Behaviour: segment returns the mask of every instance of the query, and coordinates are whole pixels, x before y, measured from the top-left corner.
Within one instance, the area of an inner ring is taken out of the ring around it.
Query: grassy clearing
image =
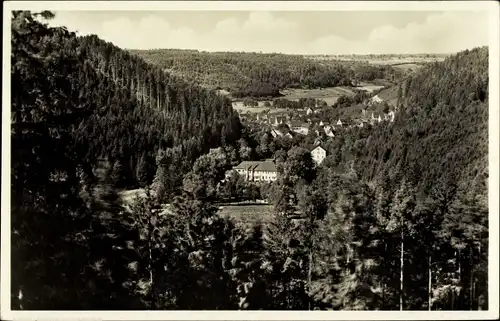
[[[285,89],[280,92],[284,95],[280,98],[284,98],[293,101],[297,101],[301,98],[311,98],[323,100],[329,105],[333,105],[341,95],[348,95],[346,96],[354,95],[354,92],[352,88],[343,86],[337,87],[330,87],[318,89]],[[259,101],[259,106],[253,107],[245,106],[242,101],[233,101],[233,108],[242,114],[247,113],[255,113],[268,112],[271,114],[286,113],[287,109],[267,107],[264,106],[265,101]],[[373,82],[375,83],[362,83],[356,89],[370,91],[371,92],[383,88],[383,84]]]
[[[385,101],[390,105],[395,106],[397,105],[398,90],[398,86],[394,86],[384,89],[379,93],[378,94],[379,97]]]
[[[421,64],[410,63],[406,64],[402,64],[394,65],[392,67],[396,69],[401,69],[399,70],[407,71],[411,69],[414,70],[416,70],[422,67],[423,65]]]
[[[331,105],[335,103],[339,96],[344,95],[352,95],[355,93],[347,87],[327,87],[329,88],[315,89],[287,89],[282,91],[282,94],[284,94],[284,98],[291,100],[298,100],[301,98],[312,98],[324,100],[327,104]]]
[[[281,113],[286,113],[288,109],[280,108],[266,107],[262,106],[256,107],[251,107],[245,106],[240,102],[233,102],[233,108],[241,114],[250,113],[260,113],[264,112],[269,111],[270,114]]]
[[[266,204],[254,204],[250,205],[220,205],[219,215],[228,217],[234,219],[236,223],[244,224],[249,225],[259,222],[265,223],[270,220],[273,214],[273,206]]]

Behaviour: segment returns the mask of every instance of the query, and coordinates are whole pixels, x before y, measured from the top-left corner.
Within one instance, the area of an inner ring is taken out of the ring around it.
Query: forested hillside
[[[160,148],[180,146],[190,151],[182,155],[186,158],[178,164],[181,172],[201,154],[222,144],[230,144],[239,138],[239,120],[227,99],[194,85],[189,85],[177,78],[112,45],[101,40],[96,36],[78,37],[60,30],[48,30],[42,35],[20,35],[20,43],[28,41],[28,37],[40,37],[30,50],[36,55],[49,56],[61,52],[65,59],[74,61],[60,71],[67,79],[64,85],[69,99],[73,99],[85,117],[79,118],[73,117],[76,128],[72,132],[85,154],[84,159],[93,163],[97,157],[107,158],[118,171],[119,186],[132,186],[143,185],[151,180],[155,170],[155,157]],[[27,91],[26,85],[18,85],[23,79],[18,79],[16,74],[13,79],[13,88],[19,88],[20,92],[13,91],[13,100],[15,104],[22,104],[22,90]],[[57,101],[63,106],[71,106],[71,101]],[[19,66],[21,62],[14,61],[14,67]],[[140,172],[142,177],[138,178],[135,172]],[[47,86],[59,86],[58,82]],[[53,44],[61,47],[60,52]]]
[[[466,51],[450,57],[443,62],[430,64],[401,83],[399,93],[399,111],[393,126],[382,126],[371,129],[354,129],[348,134],[333,141],[331,150],[335,164],[344,164],[350,160],[355,160],[356,167],[365,178],[371,179],[382,173],[390,173],[399,168],[408,168],[424,191],[440,180],[447,180],[463,187],[477,184],[483,188],[487,178],[488,132],[488,48],[478,48],[471,51]]]
[[[103,236],[98,227],[100,215],[117,209],[102,208],[97,193],[101,193],[105,204],[116,201],[116,188],[150,185],[156,172],[156,155],[161,150],[170,149],[179,155],[168,159],[180,177],[189,171],[195,159],[212,148],[233,143],[240,137],[240,122],[229,100],[205,89],[189,84],[94,36],[78,37],[63,28],[48,28],[41,20],[53,17],[51,12],[33,14],[25,11],[13,12],[12,25],[11,83],[12,115],[12,193],[13,259],[13,283],[14,291],[24,289],[29,301],[37,301],[40,307],[45,306],[42,297],[49,302],[52,295],[64,295],[62,290],[53,293],[44,286],[51,282],[75,282],[75,286],[88,286],[76,282],[88,282],[78,274],[91,273],[87,264],[77,266],[65,249],[68,245],[77,260],[91,260],[93,245],[106,248],[104,239],[98,241],[87,233]],[[47,273],[60,273],[66,271],[51,280]],[[103,178],[99,176],[102,168],[108,168]],[[88,274],[89,282],[101,282]],[[69,295],[66,300],[77,300]],[[111,253],[97,251],[106,256]]]
[[[462,309],[485,309],[487,305],[488,221],[488,48],[478,48],[453,55],[442,62],[429,65],[410,76],[401,83],[398,100],[399,106],[394,123],[345,129],[323,144],[329,155],[316,171],[316,178],[311,178],[305,153],[314,146],[314,137],[275,138],[258,131],[249,144],[257,152],[268,151],[283,162],[282,177],[272,184],[270,193],[278,213],[294,212],[293,203],[307,213],[308,224],[293,228],[282,222],[281,228],[290,232],[281,234],[298,242],[287,253],[307,252],[302,258],[289,257],[292,262],[311,262],[308,268],[293,266],[294,278],[303,280],[313,306],[320,309],[362,310],[383,309],[449,310]],[[300,151],[293,145],[305,148]]]
[[[285,88],[308,88],[342,86],[351,86],[358,81],[368,81],[380,78],[390,79],[398,73],[389,66],[372,66],[367,63],[330,61],[319,62],[298,55],[220,52],[211,53],[192,50],[157,49],[159,50],[133,50],[132,52],[138,55],[147,61],[192,81],[214,89],[223,89],[229,91],[233,97],[274,97],[279,96],[279,90]]]

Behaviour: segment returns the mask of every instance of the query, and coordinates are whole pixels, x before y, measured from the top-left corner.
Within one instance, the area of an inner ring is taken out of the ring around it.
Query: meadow
[[[240,205],[221,205],[219,208],[219,215],[224,217],[226,216],[233,219],[237,223],[246,225],[250,225],[254,223],[259,222],[265,223],[271,219],[273,212],[273,206],[266,204],[252,204],[250,205],[244,204]]]

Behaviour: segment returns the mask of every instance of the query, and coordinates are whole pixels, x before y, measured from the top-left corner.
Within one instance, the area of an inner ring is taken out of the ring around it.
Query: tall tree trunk
[[[463,288],[462,274],[462,270],[461,259],[460,250],[458,250],[458,258],[457,256],[458,264],[459,282],[460,287]],[[459,309],[462,309],[462,299],[464,291],[460,291],[460,292],[458,295],[458,299]]]
[[[431,257],[429,254],[428,265],[428,310],[431,311],[432,307],[432,262]]]
[[[403,292],[404,288],[403,286],[404,270],[404,233],[402,228],[401,231],[401,242],[400,265],[400,311],[403,311]]]
[[[469,296],[469,300],[470,310],[473,310],[473,272],[472,253],[472,246],[469,252],[469,257],[470,275]]]
[[[152,260],[152,246],[151,241],[150,239],[148,243],[149,251],[149,257],[148,268],[149,272],[150,292],[150,299],[151,309],[154,309],[154,288],[153,279]]]
[[[382,278],[382,310],[385,309],[385,293],[386,283],[385,278]],[[383,260],[383,269],[384,271],[388,270],[386,269],[387,263],[386,258],[384,255]],[[384,243],[384,253],[387,253],[387,243]]]
[[[308,309],[310,312],[312,303],[311,296],[310,292],[311,292],[312,271],[312,267],[313,251],[314,240],[313,239],[309,255],[308,277]]]

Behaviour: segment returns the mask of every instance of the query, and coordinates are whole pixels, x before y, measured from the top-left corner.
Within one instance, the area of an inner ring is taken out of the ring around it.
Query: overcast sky
[[[488,12],[449,11],[445,12],[413,11],[402,12],[392,11],[338,11],[322,12],[258,11],[254,12],[236,11],[63,11],[58,11],[51,25],[65,25],[69,30],[77,31],[81,34],[96,34],[101,38],[123,48],[134,49],[169,48],[197,49],[211,51],[230,51],[277,52],[301,54],[435,53],[450,53],[488,44]]]

